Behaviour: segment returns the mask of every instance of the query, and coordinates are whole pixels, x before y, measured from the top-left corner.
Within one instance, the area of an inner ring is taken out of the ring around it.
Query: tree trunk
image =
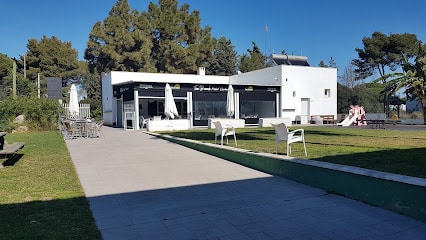
[[[424,123],[422,124],[426,125],[426,107],[422,106],[423,111],[423,115]]]

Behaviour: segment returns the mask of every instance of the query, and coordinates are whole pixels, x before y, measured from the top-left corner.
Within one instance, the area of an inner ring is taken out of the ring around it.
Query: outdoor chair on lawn
[[[306,157],[307,155],[306,146],[305,142],[304,133],[304,129],[298,129],[293,131],[289,131],[289,130],[285,124],[286,123],[280,123],[278,124],[272,124],[275,130],[276,142],[276,152],[278,155],[278,146],[281,141],[286,141],[287,143],[287,156],[290,156],[291,152],[291,143],[298,142],[303,142],[303,144]]]
[[[233,126],[228,124],[229,125],[221,125],[223,124],[219,121],[215,121],[214,124],[216,129],[215,132],[215,144],[217,140],[218,135],[219,136],[221,137],[221,145],[223,145],[223,138],[226,137],[227,143],[228,145],[228,136],[232,136],[231,135],[234,137],[235,145],[237,145],[235,130]]]

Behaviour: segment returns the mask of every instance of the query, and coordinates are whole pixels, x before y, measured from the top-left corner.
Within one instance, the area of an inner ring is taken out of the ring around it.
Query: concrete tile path
[[[210,239],[214,240],[281,239],[403,239],[411,240],[426,239],[426,223],[382,209],[371,206],[282,178],[273,176],[151,136],[141,131],[127,131],[105,127],[103,131],[104,137],[96,139],[78,139],[66,141],[82,185],[87,196],[97,224],[105,240],[126,239],[132,240],[141,239],[165,240],[170,239]]]

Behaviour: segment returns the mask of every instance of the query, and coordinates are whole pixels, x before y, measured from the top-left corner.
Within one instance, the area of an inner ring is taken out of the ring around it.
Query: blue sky
[[[356,1],[328,0],[319,1],[315,0],[296,1],[274,0],[252,0],[248,1],[230,0],[181,0],[178,4],[189,3],[191,10],[199,10],[202,21],[202,26],[208,25],[212,27],[212,35],[217,38],[224,36],[232,41],[238,54],[246,53],[246,49],[251,49],[253,40],[266,54],[279,53],[283,50],[290,54],[307,56],[309,64],[316,67],[322,59],[326,64],[332,56],[340,70],[347,66],[352,59],[357,58],[355,47],[362,47],[362,38],[370,36],[375,30],[385,34],[394,33],[414,33],[422,42],[426,43],[426,1],[418,0],[397,1],[393,0],[360,0]],[[40,40],[44,34],[48,37],[56,36],[62,41],[69,41],[79,54],[79,59],[83,60],[84,51],[92,26],[98,21],[102,21],[107,17],[109,12],[117,0],[76,0],[68,1],[46,0],[37,1],[29,0],[15,0],[2,3],[0,18],[0,52],[11,57],[18,57],[26,52],[28,39],[33,38]],[[128,0],[131,8],[140,11],[147,11],[149,0]],[[264,32],[267,25],[268,31]]]

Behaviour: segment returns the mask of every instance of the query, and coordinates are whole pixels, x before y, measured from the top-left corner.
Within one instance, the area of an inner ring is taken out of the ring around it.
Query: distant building
[[[406,111],[412,113],[410,112],[418,111],[422,111],[421,107],[418,102],[418,99],[417,98],[413,100],[407,100],[406,103]]]

